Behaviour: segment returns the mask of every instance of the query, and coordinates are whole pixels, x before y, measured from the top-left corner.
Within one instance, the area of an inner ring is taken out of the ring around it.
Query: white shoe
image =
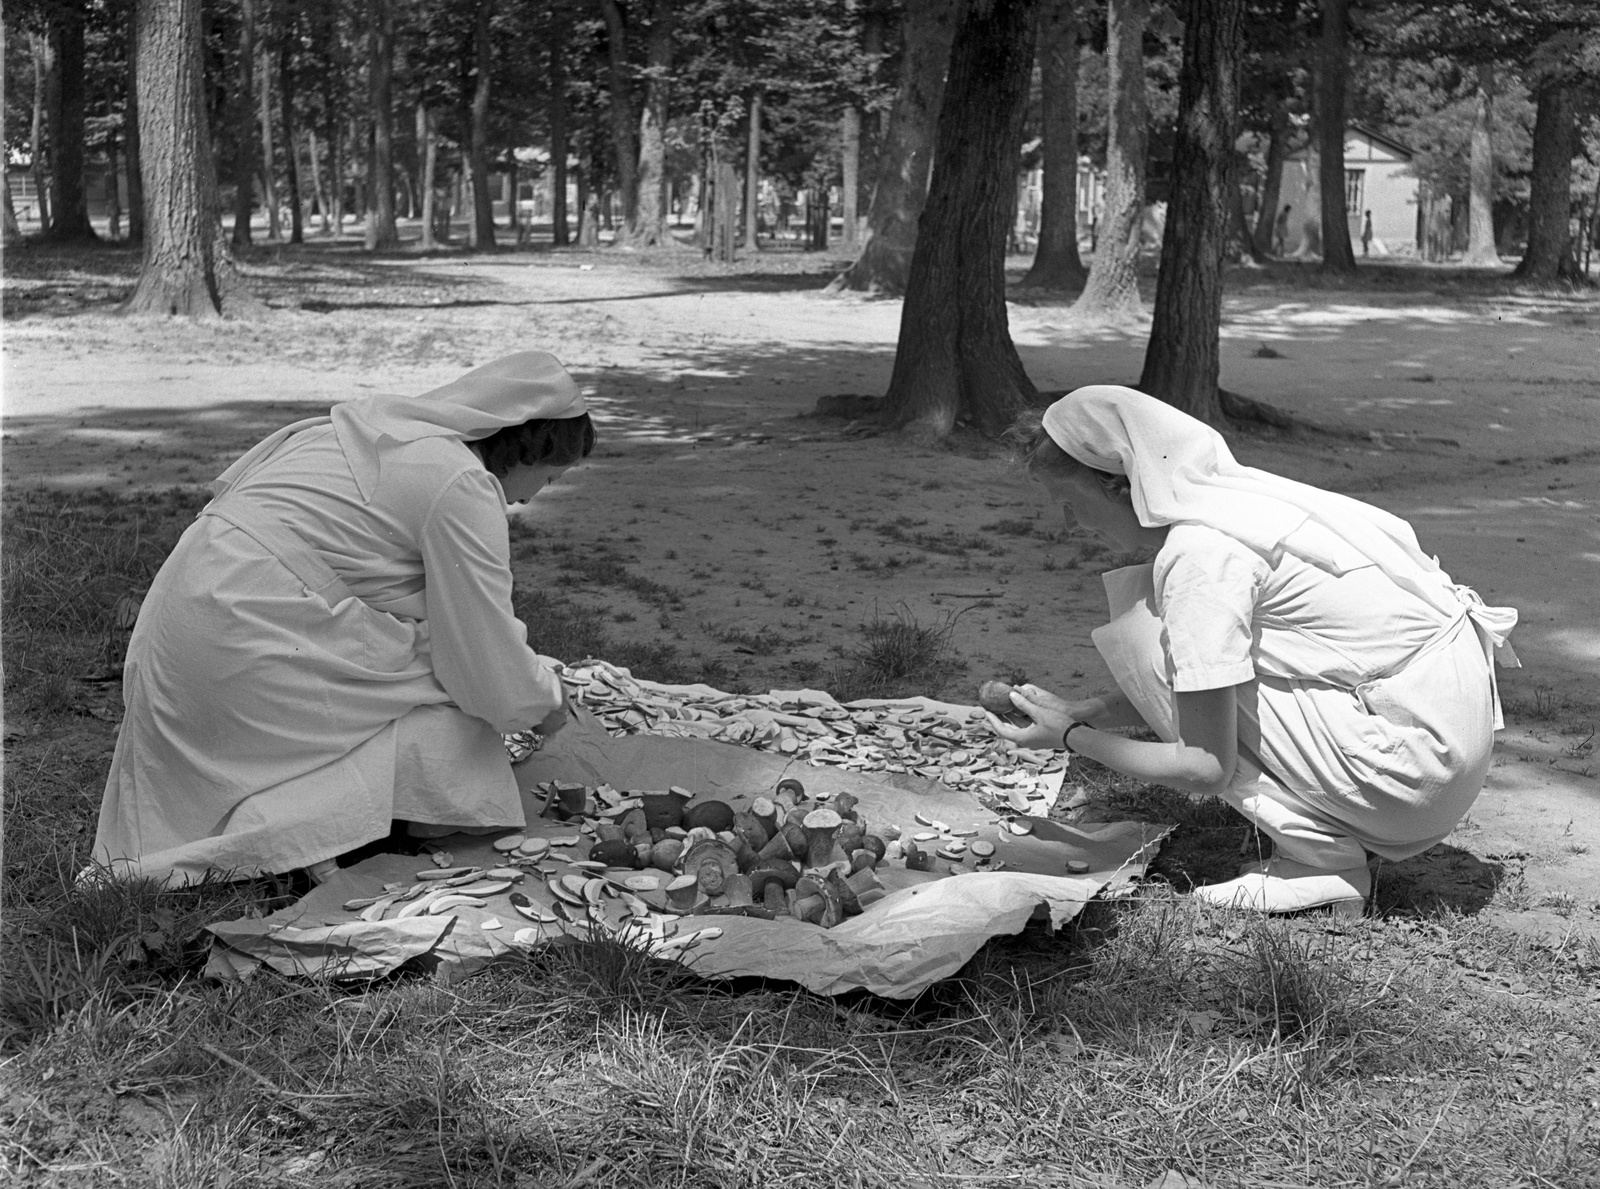
[[[1287,913],[1330,907],[1338,916],[1360,916],[1371,891],[1371,873],[1365,865],[1336,871],[1312,867],[1283,859],[1275,859],[1262,864],[1250,864],[1251,869],[1232,881],[1195,888],[1192,895],[1204,903],[1215,906],[1239,908],[1268,913]]]

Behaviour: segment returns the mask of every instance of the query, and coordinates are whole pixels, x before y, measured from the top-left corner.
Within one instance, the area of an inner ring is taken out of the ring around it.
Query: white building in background
[[[1370,254],[1414,254],[1418,249],[1418,210],[1419,180],[1411,171],[1412,152],[1405,145],[1361,124],[1348,124],[1344,144],[1345,199],[1352,244],[1357,256],[1361,255],[1365,213],[1371,211],[1373,240]],[[1282,254],[1294,255],[1304,245],[1308,187],[1318,186],[1317,178],[1308,175],[1308,146],[1303,145],[1286,156],[1277,211],[1290,207]]]

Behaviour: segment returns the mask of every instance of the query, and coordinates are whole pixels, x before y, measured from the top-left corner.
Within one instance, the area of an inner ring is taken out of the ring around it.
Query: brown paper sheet
[[[1107,885],[1141,875],[1167,830],[1144,823],[1122,822],[1076,828],[1042,820],[1034,836],[1015,836],[973,796],[919,777],[816,767],[779,755],[702,740],[645,736],[611,737],[584,713],[517,769],[532,836],[577,837],[577,826],[539,817],[545,799],[535,786],[551,779],[640,791],[680,786],[742,807],[786,777],[800,779],[811,793],[853,793],[873,825],[899,824],[909,835],[920,829],[915,814],[971,829],[995,843],[1004,871],[974,871],[973,861],[939,861],[936,873],[918,873],[888,864],[878,874],[890,894],[863,913],[829,930],[788,918],[772,920],[721,914],[678,918],[680,933],[716,925],[723,935],[685,947],[676,958],[706,977],[756,976],[793,981],[824,995],[862,989],[889,997],[908,998],[957,971],[992,936],[1020,932],[1029,919],[1047,914],[1054,928],[1070,920]],[[409,883],[431,864],[426,856],[379,855],[345,870],[295,904],[264,919],[215,923],[210,975],[228,980],[243,977],[262,962],[283,973],[336,978],[371,978],[419,957],[451,982],[514,950],[517,930],[534,927],[511,907],[508,892],[446,914],[368,923],[342,908],[344,901],[378,894],[386,882]],[[504,862],[489,838],[456,834],[435,842],[457,865],[496,866]],[[532,872],[515,888],[542,906],[554,901],[541,876]],[[587,840],[573,847],[553,849],[547,867],[586,854]],[[613,926],[622,920],[623,900],[607,899],[603,911]],[[562,930],[548,925],[539,935],[554,940]],[[1081,874],[1068,872],[1069,861],[1088,865]]]

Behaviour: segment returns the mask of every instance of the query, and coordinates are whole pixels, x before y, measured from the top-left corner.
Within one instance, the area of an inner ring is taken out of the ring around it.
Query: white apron
[[[1465,591],[1459,614],[1395,671],[1351,689],[1319,681],[1259,677],[1238,687],[1239,763],[1225,798],[1276,840],[1286,857],[1332,869],[1360,865],[1367,850],[1393,861],[1410,857],[1442,840],[1468,810],[1484,784],[1499,716],[1490,639],[1474,618],[1475,597]],[[1119,685],[1151,727],[1165,742],[1177,741],[1172,666],[1154,599],[1153,566],[1143,564],[1104,575],[1111,621],[1091,636]]]

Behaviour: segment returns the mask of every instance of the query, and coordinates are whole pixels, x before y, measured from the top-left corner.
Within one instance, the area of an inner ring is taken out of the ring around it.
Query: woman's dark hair
[[[1053,440],[1043,426],[1042,411],[1030,410],[1020,415],[1002,436],[1002,441],[1010,450],[1014,461],[1029,471],[1052,471],[1062,473],[1082,471],[1094,477],[1109,494],[1120,495],[1131,491],[1131,482],[1127,476],[1099,470],[1081,462],[1071,456]]]
[[[506,427],[471,443],[478,450],[486,468],[498,478],[504,478],[514,465],[543,463],[554,466],[568,466],[591,454],[597,437],[588,413],[576,417],[532,419],[519,425]]]

